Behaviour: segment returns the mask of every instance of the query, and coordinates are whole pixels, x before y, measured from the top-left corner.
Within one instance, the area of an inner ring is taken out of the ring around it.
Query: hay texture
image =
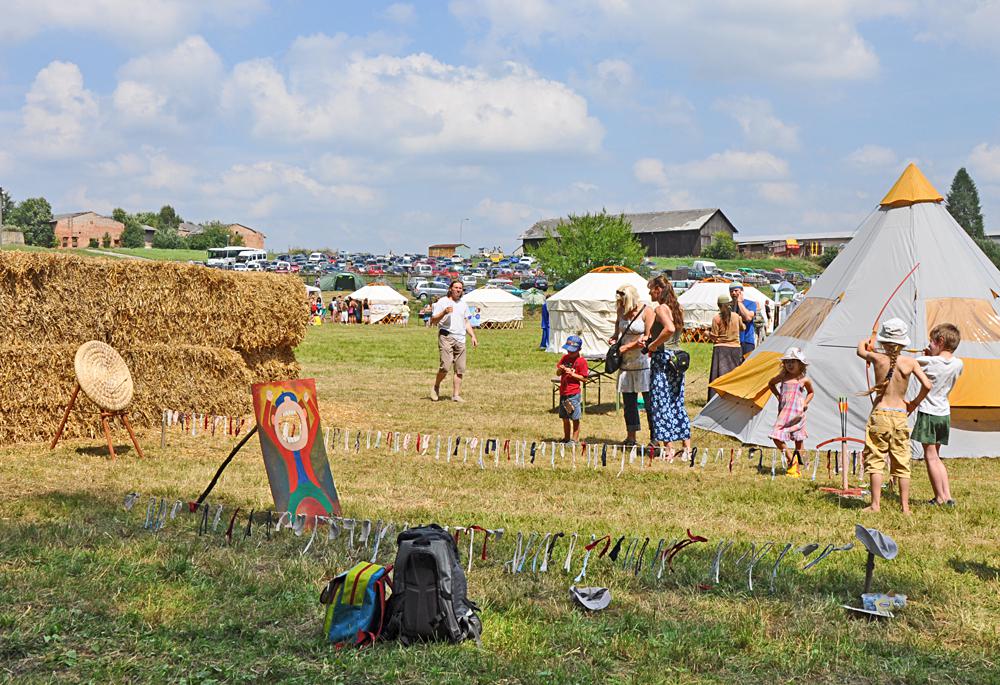
[[[0,443],[51,440],[76,381],[72,362],[78,346],[90,339],[109,342],[125,359],[135,384],[134,398],[128,410],[135,426],[158,426],[164,409],[231,416],[252,415],[251,383],[297,377],[300,371],[292,349],[303,338],[308,315],[305,292],[298,279],[266,274],[229,273],[193,265],[133,260],[116,261],[37,253],[0,253],[0,311],[7,313],[0,326]],[[67,437],[92,437],[100,434],[98,408],[81,392],[64,433]]]

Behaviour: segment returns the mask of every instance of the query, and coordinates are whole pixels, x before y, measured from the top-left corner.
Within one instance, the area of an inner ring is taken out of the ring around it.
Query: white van
[[[524,256],[520,258],[518,263],[524,265],[529,266],[533,266],[537,259],[532,256]]]
[[[236,262],[244,264],[259,263],[261,266],[268,261],[266,251],[261,249],[247,249],[239,252],[236,258]]]
[[[416,273],[421,276],[431,276],[433,273],[433,268],[428,264],[421,263],[417,265],[416,269]]]
[[[712,261],[700,260],[695,260],[692,265],[692,270],[701,270],[711,274],[718,272],[718,266]]]
[[[319,263],[325,260],[326,256],[320,252],[314,252],[309,255],[308,262],[311,263]]]

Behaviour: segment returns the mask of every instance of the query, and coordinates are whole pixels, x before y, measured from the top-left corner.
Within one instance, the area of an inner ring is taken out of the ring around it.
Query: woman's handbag
[[[621,365],[622,357],[620,349],[622,344],[621,339],[623,332],[615,342],[609,348],[605,358],[604,370],[608,373],[613,373],[619,370]],[[638,319],[645,309],[645,304],[637,313],[625,328],[626,331],[631,328],[632,324]]]
[[[679,375],[684,374],[690,366],[690,354],[683,350],[677,350],[672,352],[669,359],[669,363],[674,372]]]

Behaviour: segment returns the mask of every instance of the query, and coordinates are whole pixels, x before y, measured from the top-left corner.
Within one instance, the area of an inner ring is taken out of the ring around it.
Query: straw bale
[[[135,397],[128,410],[131,421],[138,427],[158,427],[164,409],[230,416],[249,416],[252,412],[251,383],[298,377],[299,367],[290,350],[284,349],[242,355],[231,350],[198,346],[149,345],[120,350],[135,381]],[[52,439],[75,384],[73,360],[77,345],[9,346],[0,358],[0,443],[30,442]],[[81,392],[64,433],[67,438],[100,436],[99,409]]]
[[[0,254],[0,310],[9,314],[0,325],[0,342],[84,342],[91,339],[104,340],[118,349],[151,343],[211,346],[247,351],[296,346],[303,338],[309,310],[300,280],[276,274],[233,273],[194,265],[155,261],[93,259],[60,254],[7,252]]]

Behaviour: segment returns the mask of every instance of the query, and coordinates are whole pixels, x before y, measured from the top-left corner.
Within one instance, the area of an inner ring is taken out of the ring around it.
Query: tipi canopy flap
[[[957,352],[966,367],[950,396],[953,418],[950,442],[943,455],[950,457],[1000,456],[1000,330],[1000,312],[992,292],[1000,292],[1000,273],[947,211],[935,190],[915,167],[908,167],[881,207],[868,216],[851,241],[813,285],[797,310],[738,368],[712,382],[720,394],[709,401],[693,425],[736,437],[747,444],[771,445],[769,435],[777,414],[777,402],[765,389],[774,358],[792,346],[800,347],[809,361],[808,373],[816,393],[808,411],[806,449],[841,434],[838,397],[848,397],[848,437],[863,438],[871,401],[857,395],[874,381],[855,352],[858,341],[867,339],[880,322],[893,317],[902,319],[909,327],[912,351],[925,348],[931,326],[947,321],[958,326],[963,338]]]

